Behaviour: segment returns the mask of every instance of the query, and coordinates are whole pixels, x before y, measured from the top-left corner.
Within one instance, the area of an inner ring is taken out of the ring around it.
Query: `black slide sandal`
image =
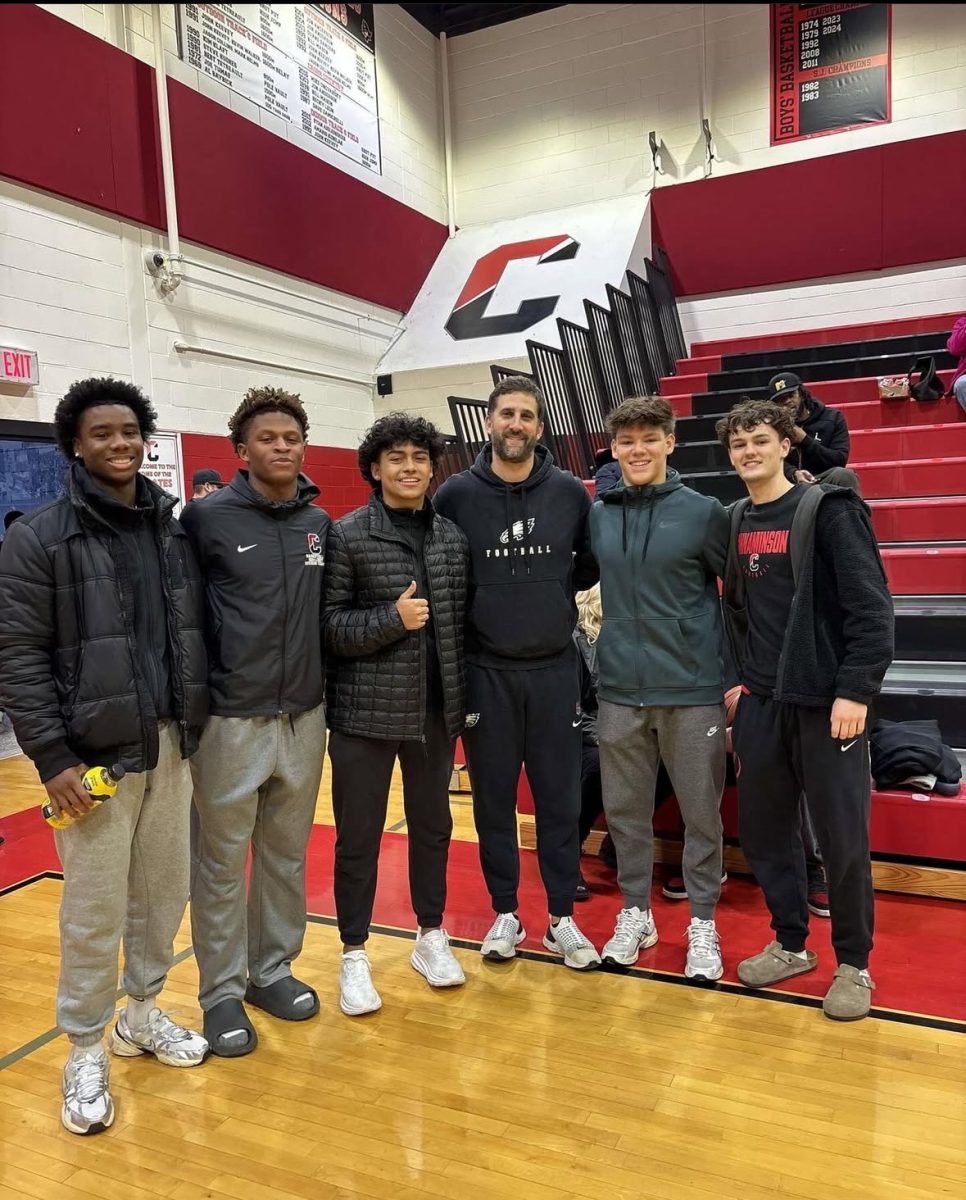
[[[320,1008],[318,996],[314,989],[289,975],[264,988],[249,983],[245,996],[245,1001],[280,1019],[294,1021],[309,1019],[317,1014]],[[308,993],[312,999],[296,1004],[296,999]]]
[[[257,1034],[249,1019],[241,1002],[236,999],[226,999],[203,1013],[203,1031],[212,1054],[221,1057],[240,1057],[252,1052],[258,1044]],[[225,1034],[236,1030],[243,1030],[248,1035],[244,1038],[237,1038],[226,1041],[221,1040]]]

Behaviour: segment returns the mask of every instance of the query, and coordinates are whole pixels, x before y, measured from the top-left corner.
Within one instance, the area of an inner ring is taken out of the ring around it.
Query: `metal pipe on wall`
[[[441,97],[443,113],[444,141],[444,155],[447,201],[447,220],[450,238],[455,237],[455,192],[452,155],[451,103],[449,84],[447,35],[442,31],[439,36],[439,52],[441,72]]]
[[[151,4],[155,55],[155,74],[161,153],[169,254],[172,265],[169,269],[171,277],[166,290],[174,290],[180,280],[178,272],[180,261],[180,243],[168,103],[166,71],[164,61],[163,29],[160,3]]]

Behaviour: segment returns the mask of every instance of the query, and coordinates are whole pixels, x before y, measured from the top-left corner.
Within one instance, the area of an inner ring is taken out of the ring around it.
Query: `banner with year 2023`
[[[891,120],[891,4],[770,4],[771,34],[771,145],[775,145]]]

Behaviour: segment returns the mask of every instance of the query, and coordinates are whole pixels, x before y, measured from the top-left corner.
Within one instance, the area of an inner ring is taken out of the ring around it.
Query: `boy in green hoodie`
[[[674,447],[674,415],[669,402],[656,396],[625,400],[606,420],[613,453],[621,468],[622,483],[593,505],[590,519],[591,545],[600,567],[604,621],[597,645],[600,679],[598,720],[604,808],[618,857],[618,879],[623,899],[614,934],[602,950],[603,960],[633,966],[640,951],[658,942],[651,906],[654,793],[659,761],[664,760],[685,822],[683,873],[691,908],[685,976],[710,981],[719,979],[724,971],[714,917],[720,892],[722,853],[720,803],[725,771],[725,714],[723,702],[722,629],[717,581],[724,568],[730,521],[719,501],[685,488],[667,460]]]

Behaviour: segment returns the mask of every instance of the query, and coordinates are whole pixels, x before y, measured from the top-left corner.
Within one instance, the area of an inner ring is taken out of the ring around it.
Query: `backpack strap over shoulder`
[[[801,571],[801,566],[814,544],[814,530],[817,509],[824,497],[821,485],[813,484],[807,488],[797,507],[793,518],[789,536],[789,549],[794,583],[797,588]]]

